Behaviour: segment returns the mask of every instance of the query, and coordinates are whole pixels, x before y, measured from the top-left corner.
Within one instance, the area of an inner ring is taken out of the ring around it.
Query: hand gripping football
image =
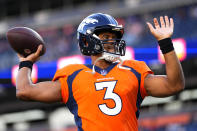
[[[36,52],[39,45],[42,44],[43,46],[42,50],[40,54],[40,56],[44,54],[46,50],[44,43],[44,41],[40,35],[35,31],[29,28],[25,27],[16,27],[9,29],[6,35],[9,43],[14,50],[18,53],[25,57],[26,57],[31,54]]]

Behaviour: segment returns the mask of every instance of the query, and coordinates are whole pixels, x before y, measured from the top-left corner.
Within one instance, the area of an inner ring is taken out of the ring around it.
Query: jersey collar
[[[104,69],[102,69],[97,66],[95,66],[95,71],[100,74],[104,76],[108,74],[118,63],[116,62],[114,63],[111,64],[111,65]],[[88,68],[92,69],[93,65],[91,64],[86,64],[85,66],[89,67]]]

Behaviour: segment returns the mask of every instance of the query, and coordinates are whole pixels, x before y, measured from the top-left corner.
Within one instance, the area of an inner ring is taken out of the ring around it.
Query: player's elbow
[[[178,88],[179,92],[183,90],[184,90],[185,86],[185,81],[184,81],[180,82],[180,83],[177,88]]]
[[[21,90],[17,90],[16,93],[16,97],[21,100],[27,101],[31,100],[29,98],[30,95],[28,90],[26,89],[19,89]]]
[[[179,82],[177,82],[176,85],[172,86],[172,90],[173,89],[172,91],[174,95],[175,94],[180,92],[184,90],[185,86],[185,82],[183,81]]]

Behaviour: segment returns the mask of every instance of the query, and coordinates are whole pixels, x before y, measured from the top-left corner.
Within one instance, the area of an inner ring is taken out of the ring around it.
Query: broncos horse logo
[[[98,23],[98,20],[96,19],[91,18],[87,18],[83,20],[82,23],[79,28],[80,31],[83,31],[84,26],[90,24],[94,24]]]
[[[98,23],[98,20],[96,19],[90,18],[88,18],[84,20],[84,23],[89,24],[91,23],[94,24]]]

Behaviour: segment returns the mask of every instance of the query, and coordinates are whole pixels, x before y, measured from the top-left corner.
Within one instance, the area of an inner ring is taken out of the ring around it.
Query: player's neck
[[[111,62],[107,62],[107,61],[102,59],[102,60],[97,61],[95,65],[100,68],[102,69],[106,69],[108,67],[112,64]],[[100,58],[95,56],[94,56],[90,57],[92,58],[92,64],[94,64],[97,58]]]

